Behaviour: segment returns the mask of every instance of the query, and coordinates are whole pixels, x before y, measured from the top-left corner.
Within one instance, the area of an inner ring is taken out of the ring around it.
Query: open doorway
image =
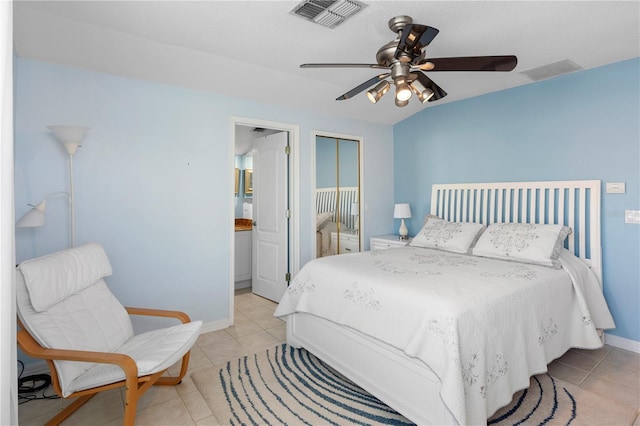
[[[232,164],[233,176],[232,231],[230,261],[230,320],[233,324],[233,306],[235,290],[248,289],[263,297],[278,302],[285,290],[291,277],[299,268],[299,239],[298,166],[298,126],[259,120],[235,118],[233,122],[234,147]]]

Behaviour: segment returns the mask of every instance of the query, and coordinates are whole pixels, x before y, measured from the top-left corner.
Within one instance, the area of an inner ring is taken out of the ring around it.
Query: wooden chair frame
[[[63,399],[54,360],[58,360],[113,364],[118,365],[125,373],[125,380],[97,387],[75,392],[65,398],[79,398],[45,423],[49,426],[58,425],[100,392],[119,387],[125,387],[125,407],[123,425],[128,426],[134,426],[138,399],[153,385],[176,385],[180,383],[187,371],[190,357],[190,350],[183,356],[179,375],[175,377],[161,377],[166,371],[166,369],[153,374],[139,377],[136,362],[128,355],[116,353],[46,348],[40,345],[29,333],[18,318],[17,342],[21,350],[30,357],[47,360],[52,377],[52,385],[57,394]],[[186,313],[176,311],[129,307],[125,307],[129,315],[136,315],[175,318],[184,323],[192,322]]]

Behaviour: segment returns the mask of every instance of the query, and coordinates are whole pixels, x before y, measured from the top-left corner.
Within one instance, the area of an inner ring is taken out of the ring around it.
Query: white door
[[[252,289],[253,293],[274,301],[279,302],[287,287],[286,275],[288,270],[287,169],[288,157],[285,150],[287,145],[287,132],[282,132],[254,141],[253,172],[253,216],[254,220],[252,254]]]

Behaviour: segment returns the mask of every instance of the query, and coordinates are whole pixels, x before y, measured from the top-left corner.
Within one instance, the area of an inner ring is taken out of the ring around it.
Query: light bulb
[[[404,80],[403,81],[396,84],[396,99],[399,101],[407,101],[411,98],[412,93],[409,86],[408,86]]]

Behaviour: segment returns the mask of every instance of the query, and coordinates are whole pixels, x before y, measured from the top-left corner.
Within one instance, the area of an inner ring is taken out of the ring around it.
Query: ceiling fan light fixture
[[[422,103],[424,103],[430,100],[434,95],[434,93],[431,89],[427,88],[419,95],[418,96]]]
[[[434,92],[430,89],[424,87],[419,81],[415,80],[408,84],[418,98],[422,103],[425,103],[434,96]]]
[[[399,79],[395,81],[396,87],[396,100],[401,102],[409,100],[412,94],[411,90],[409,86],[404,79]]]
[[[409,101],[407,100],[400,100],[396,97],[395,101],[395,105],[399,107],[403,107],[407,105],[408,105]]]
[[[303,68],[364,68],[383,69],[387,71],[369,79],[336,98],[337,102],[349,99],[362,92],[366,91],[368,97],[372,103],[377,103],[388,89],[387,82],[382,85],[377,84],[388,78],[388,83],[395,86],[395,102],[398,107],[406,106],[414,92],[422,103],[436,101],[448,96],[446,92],[426,75],[425,71],[458,71],[471,72],[487,71],[510,72],[518,65],[518,58],[513,55],[504,55],[431,58],[427,59],[425,49],[439,33],[438,29],[424,25],[414,24],[410,16],[400,15],[389,19],[388,26],[397,36],[394,40],[383,45],[376,53],[376,63],[306,63],[299,66]],[[321,17],[321,12],[316,13],[321,2],[328,12],[334,13],[343,8],[350,9],[357,7],[351,4],[354,0],[303,0],[295,14],[312,13]],[[335,2],[335,9],[330,8]],[[372,85],[378,85],[372,90]]]
[[[372,89],[367,92],[367,96],[372,103],[376,103],[389,91],[390,85],[388,81],[384,80],[377,85]]]

